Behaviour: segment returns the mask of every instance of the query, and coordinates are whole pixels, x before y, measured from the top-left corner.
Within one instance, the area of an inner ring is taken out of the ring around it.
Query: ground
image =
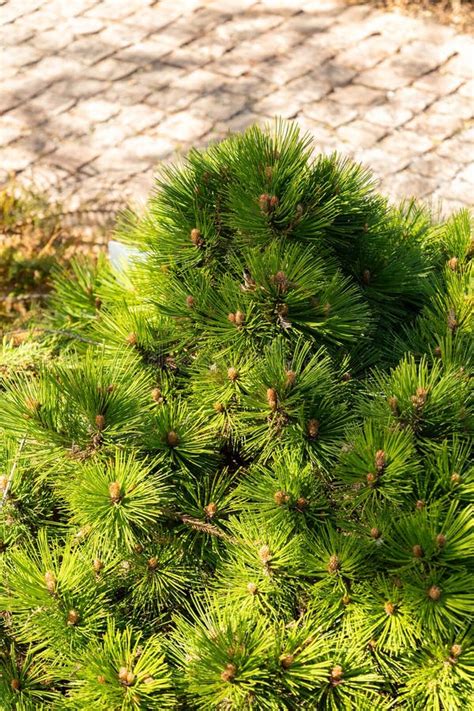
[[[450,27],[365,4],[348,6],[343,0],[221,0],[211,1],[179,0],[0,0],[0,182],[12,171],[25,183],[32,181],[64,200],[73,214],[78,205],[88,202],[92,210],[80,215],[80,221],[95,220],[100,214],[111,215],[129,198],[140,200],[148,192],[157,163],[174,159],[193,145],[203,145],[256,122],[264,122],[276,115],[295,120],[314,135],[320,151],[338,149],[373,168],[383,190],[394,198],[413,195],[432,201],[442,200],[445,213],[473,202],[474,172],[471,160],[474,140],[473,72],[474,40]]]

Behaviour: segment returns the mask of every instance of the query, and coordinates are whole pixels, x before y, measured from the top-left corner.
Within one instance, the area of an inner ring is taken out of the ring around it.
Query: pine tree
[[[0,706],[4,709],[83,709],[358,710],[399,708],[454,711],[472,706],[474,661],[472,630],[473,592],[472,341],[472,219],[465,209],[443,222],[415,201],[394,206],[377,193],[370,172],[336,155],[314,155],[311,141],[294,126],[278,122],[271,130],[253,128],[202,151],[192,150],[182,164],[162,169],[144,215],[123,214],[117,234],[137,255],[118,270],[102,258],[96,263],[77,261],[71,271],[58,271],[46,320],[26,338],[5,337],[0,364],[1,639]]]

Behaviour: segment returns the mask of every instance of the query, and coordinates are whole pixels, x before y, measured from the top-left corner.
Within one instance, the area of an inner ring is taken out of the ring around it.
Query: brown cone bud
[[[135,333],[131,333],[127,335],[126,342],[131,346],[136,346],[138,342],[138,339],[136,334]]]
[[[167,433],[166,438],[167,444],[171,447],[175,447],[179,444],[180,440],[180,439],[177,433],[173,430],[172,430],[168,432]]]
[[[98,675],[97,678],[98,683],[103,684],[107,683],[106,682],[106,677],[103,675]]]
[[[369,472],[366,476],[367,483],[369,487],[370,487],[374,486],[377,480],[377,477],[375,473]]]
[[[80,619],[80,615],[79,614],[76,610],[72,609],[68,611],[67,620],[67,624],[70,626],[74,626],[78,623]]]
[[[315,419],[310,419],[307,423],[307,433],[309,438],[312,439],[316,439],[319,433],[319,429],[320,425],[319,421]]]
[[[232,313],[229,313],[227,317],[229,321],[230,322],[235,324],[236,320],[236,318],[235,314],[231,312]]]
[[[264,193],[259,196],[258,201],[258,202],[261,212],[266,214],[269,212],[270,208],[270,197],[268,194]]]
[[[455,472],[453,472],[450,478],[452,483],[455,484],[459,484],[461,481],[461,476],[459,473]]]
[[[135,674],[127,669],[126,667],[120,667],[118,674],[118,677],[121,683],[127,686],[131,686],[135,680]]]
[[[190,238],[192,243],[197,247],[202,247],[203,245],[203,241],[202,237],[201,232],[198,228],[193,228],[190,233]]]
[[[271,410],[275,411],[277,409],[278,405],[278,398],[277,391],[273,388],[268,388],[267,391],[267,401],[269,406]]]
[[[290,668],[294,662],[294,655],[290,654],[285,654],[280,657],[280,663],[283,668],[286,669]]]
[[[52,594],[55,592],[56,588],[56,578],[53,572],[51,571],[47,571],[44,576],[45,584],[46,582],[46,587],[49,593]]]
[[[223,672],[221,674],[221,678],[223,681],[230,682],[235,678],[236,672],[237,670],[235,665],[231,663],[227,663],[225,668]]]
[[[396,609],[396,606],[391,601],[387,601],[384,606],[385,613],[390,616],[394,614]]]
[[[285,371],[286,379],[286,386],[291,386],[295,383],[296,379],[296,373],[291,370],[287,370],[289,371]]]
[[[10,683],[10,686],[13,691],[20,691],[21,687],[21,683],[19,679],[17,678],[13,678]]]
[[[341,378],[343,382],[348,382],[352,380],[352,376],[350,372],[348,371],[346,371],[346,372],[342,374]]]
[[[333,667],[331,671],[330,678],[331,683],[338,682],[342,680],[344,673],[343,668],[339,665],[337,665]]]
[[[278,197],[274,195],[275,196],[271,196],[269,204],[270,205],[270,209],[273,210],[279,205],[279,199]]]
[[[428,391],[422,387],[418,387],[415,395],[410,398],[415,408],[420,409],[425,405],[427,399]]]
[[[441,358],[442,354],[442,350],[440,346],[436,346],[434,349],[434,354],[437,358]]]
[[[279,293],[286,293],[288,289],[289,284],[288,279],[286,275],[283,271],[278,271],[270,280],[277,286]]]
[[[458,644],[453,644],[451,647],[450,652],[454,657],[458,657],[461,655],[462,651],[462,646]]]
[[[94,307],[95,305],[96,310],[100,310],[102,305],[102,300],[98,297],[96,297],[94,303]]]
[[[427,594],[430,599],[434,601],[438,601],[440,599],[442,591],[438,586],[434,585],[433,585],[427,590]]]
[[[424,551],[420,544],[415,544],[412,548],[413,557],[420,558],[424,557]]]
[[[207,518],[212,519],[217,513],[217,505],[213,502],[210,503],[204,507],[204,512]]]
[[[289,497],[287,493],[281,490],[278,490],[274,495],[274,500],[276,504],[280,506],[285,504],[289,501]]]
[[[133,546],[134,553],[141,554],[144,550],[144,548],[142,544],[138,543]]]
[[[271,552],[269,546],[265,544],[265,545],[261,546],[261,547],[258,552],[258,555],[260,559],[263,564],[268,564],[272,557]]]
[[[399,414],[398,405],[398,399],[394,396],[392,396],[388,398],[388,403],[391,410],[394,415],[398,415]]]
[[[188,308],[193,308],[195,304],[195,301],[193,296],[192,295],[188,295],[186,298],[186,304]]]
[[[104,565],[104,564],[100,559],[96,558],[93,562],[93,570],[97,573],[98,573],[103,569]]]
[[[351,599],[350,595],[346,594],[341,598],[341,601],[344,606],[350,605]]]
[[[150,570],[155,570],[157,569],[159,565],[159,561],[158,558],[154,557],[148,558],[147,565]]]
[[[366,269],[363,272],[362,276],[362,280],[365,285],[369,285],[371,280],[371,274],[370,270]]]
[[[327,569],[329,573],[333,573],[337,572],[340,568],[340,561],[337,555],[333,554],[335,555],[331,555],[328,564]]]
[[[5,475],[1,475],[0,478],[0,492],[4,492],[6,489],[8,485],[9,479],[9,477]]]
[[[110,500],[114,503],[119,503],[121,500],[121,485],[118,481],[114,481],[110,483],[108,488]]]
[[[374,528],[371,528],[370,533],[371,537],[375,539],[379,539],[381,536],[382,535],[380,530],[376,527],[372,527]]]
[[[235,314],[235,323],[237,326],[241,326],[244,324],[245,320],[245,315],[239,310],[237,310]]]
[[[452,257],[447,261],[447,265],[450,270],[455,271],[456,271],[458,264],[459,261],[457,257]]]
[[[437,545],[441,548],[445,546],[447,540],[445,535],[441,533],[436,536],[436,541]]]
[[[252,595],[256,595],[258,592],[258,588],[256,584],[252,582],[249,582],[247,585],[247,589],[248,593]]]
[[[375,466],[378,472],[380,472],[385,468],[386,464],[386,455],[384,451],[385,450],[378,450],[375,455]]]
[[[425,506],[425,502],[422,500],[417,500],[416,505],[416,509],[419,510],[423,510]]]
[[[101,431],[105,428],[105,416],[101,414],[97,414],[95,418],[95,423],[98,430]]]
[[[307,507],[309,503],[307,499],[304,497],[299,497],[296,501],[296,508],[301,512]]]
[[[264,170],[264,173],[267,180],[270,181],[272,178],[273,174],[273,170],[272,166],[266,166]]]
[[[31,398],[27,397],[25,401],[26,406],[29,411],[34,414],[38,412],[41,408],[41,404],[38,400]]]
[[[238,370],[234,367],[230,367],[227,372],[227,378],[233,382],[234,382],[238,379],[239,375],[239,374]]]
[[[223,404],[219,402],[217,402],[213,404],[213,407],[216,412],[220,413],[224,412],[225,408]]]
[[[162,393],[160,388],[158,387],[152,389],[151,393],[151,397],[153,401],[159,403],[163,401]]]

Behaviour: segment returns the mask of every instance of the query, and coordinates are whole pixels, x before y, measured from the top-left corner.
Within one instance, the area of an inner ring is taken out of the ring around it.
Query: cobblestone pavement
[[[473,145],[474,141],[474,40],[447,27],[375,9],[368,4],[348,7],[342,0],[161,0],[0,0],[0,183],[11,170],[23,181],[45,186],[74,206],[91,199],[105,209],[115,210],[127,197],[140,198],[148,192],[157,163],[175,158],[193,145],[203,145],[256,122],[262,123],[276,115],[294,119],[313,134],[321,151],[338,149],[373,168],[384,191],[394,198],[412,195],[443,202],[445,211],[473,203],[474,185]]]

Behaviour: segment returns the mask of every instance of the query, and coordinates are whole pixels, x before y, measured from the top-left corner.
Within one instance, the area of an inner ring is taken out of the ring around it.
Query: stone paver
[[[348,7],[343,0],[97,0],[0,0],[0,183],[12,172],[25,182],[35,182],[72,206],[94,201],[108,215],[130,198],[138,200],[147,194],[158,163],[176,158],[193,145],[203,146],[226,135],[229,130],[241,130],[254,123],[263,124],[275,115],[295,120],[314,135],[319,151],[339,150],[372,167],[384,190],[394,199],[411,195],[444,203],[447,210],[473,203],[474,93],[474,39],[449,28],[399,14],[377,10],[367,3]]]

